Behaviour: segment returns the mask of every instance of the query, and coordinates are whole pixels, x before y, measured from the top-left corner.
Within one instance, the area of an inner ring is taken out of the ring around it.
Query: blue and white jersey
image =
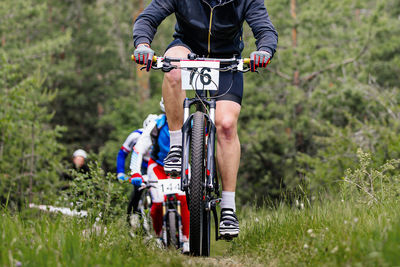
[[[120,175],[125,173],[125,164],[126,158],[131,151],[134,150],[134,147],[141,136],[143,132],[143,129],[139,129],[134,131],[127,137],[125,141],[121,147],[117,157],[117,174]],[[142,162],[142,168],[147,169],[148,157],[146,157]]]
[[[143,129],[140,129],[133,131],[126,139],[121,148],[122,149],[126,152],[129,153],[131,152],[134,146],[142,134],[143,133]]]

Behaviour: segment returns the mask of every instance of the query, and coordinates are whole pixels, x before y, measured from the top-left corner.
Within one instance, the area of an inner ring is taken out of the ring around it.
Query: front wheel
[[[210,255],[210,215],[210,211],[203,211],[203,223],[202,228],[203,226],[203,231],[202,236],[203,234],[202,241],[202,251],[201,256],[209,257]]]
[[[203,186],[205,174],[205,163],[204,159],[205,151],[204,145],[205,141],[205,120],[203,112],[196,112],[193,117],[193,123],[191,135],[191,166],[191,176],[189,184],[190,210],[190,253],[195,256],[200,256],[204,254],[202,253],[203,247],[203,236],[204,225],[203,227],[204,219],[203,217],[204,213],[204,190]]]

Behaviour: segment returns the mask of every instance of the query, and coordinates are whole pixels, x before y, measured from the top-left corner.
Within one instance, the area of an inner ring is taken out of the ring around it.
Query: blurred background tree
[[[58,179],[58,172],[62,167],[60,163],[64,145],[58,141],[64,128],[51,123],[54,113],[48,106],[54,99],[57,92],[50,92],[44,84],[50,70],[58,65],[54,62],[71,40],[71,35],[69,31],[60,32],[54,31],[49,22],[51,18],[48,13],[48,5],[34,1],[16,0],[18,1],[2,1],[0,5],[0,34],[1,38],[0,57],[0,104],[0,201],[19,208],[28,201],[51,201],[56,195],[56,187]]]
[[[268,69],[258,74],[245,74],[245,89],[239,128],[242,150],[238,192],[241,203],[253,202],[255,197],[260,204],[266,198],[280,198],[283,189],[285,194],[298,191],[300,186],[310,194],[315,194],[323,189],[336,190],[336,182],[344,173],[345,169],[357,163],[357,147],[374,154],[375,164],[380,165],[388,159],[399,158],[399,133],[400,18],[400,3],[396,0],[287,0],[271,1],[265,0],[271,19],[279,33],[278,51]],[[131,61],[133,20],[151,0],[72,0],[64,1],[48,0],[5,0],[0,3],[1,73],[1,101],[0,194],[3,203],[7,196],[10,183],[26,196],[30,178],[38,184],[32,183],[32,190],[41,190],[40,186],[57,179],[56,167],[62,157],[66,160],[74,149],[80,147],[101,155],[103,166],[107,171],[115,172],[115,157],[122,143],[131,131],[141,127],[143,120],[148,113],[159,113],[158,103],[161,95],[162,72],[141,72]],[[151,47],[160,55],[172,39],[175,17],[170,15],[161,25]],[[245,23],[244,30],[245,50],[242,56],[248,56],[255,48],[252,32]],[[32,154],[32,142],[35,153],[44,152],[36,157],[33,166],[27,154]],[[47,175],[37,175],[39,170],[47,170]],[[58,125],[67,127],[63,135]],[[35,175],[28,174],[32,165]]]

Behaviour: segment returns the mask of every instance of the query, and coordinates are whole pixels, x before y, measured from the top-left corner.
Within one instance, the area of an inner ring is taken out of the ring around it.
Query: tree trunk
[[[136,85],[140,98],[141,101],[148,100],[150,97],[150,76],[149,72],[139,70],[143,66],[139,65],[136,65]],[[144,9],[144,2],[143,0],[139,0],[139,10],[135,13],[133,17],[134,17],[133,23],[134,23],[136,19]]]
[[[295,52],[295,60],[297,60],[297,50],[296,52],[297,44],[297,23],[296,18],[297,20],[296,9],[296,0],[291,0],[291,15],[294,21],[292,29],[292,45],[293,49]],[[293,84],[297,86],[299,85],[299,71],[296,64],[296,68],[293,75]]]

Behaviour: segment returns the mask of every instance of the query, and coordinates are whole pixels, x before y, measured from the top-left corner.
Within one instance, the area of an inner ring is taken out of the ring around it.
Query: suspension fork
[[[182,129],[182,149],[181,182],[181,190],[185,192],[187,192],[189,184],[189,155],[191,131],[191,123],[193,115],[194,114],[190,115],[190,108],[191,104],[192,104],[190,100],[186,98],[184,101],[184,119]]]
[[[216,175],[215,166],[215,135],[216,131],[215,120],[215,116],[216,102],[214,99],[210,101],[209,106],[209,115],[205,115],[208,121],[207,126],[208,137],[207,142],[207,156],[206,154],[207,159],[206,174],[207,179],[206,182],[206,186],[208,191],[212,191],[214,188],[214,183],[215,179],[217,179]]]

